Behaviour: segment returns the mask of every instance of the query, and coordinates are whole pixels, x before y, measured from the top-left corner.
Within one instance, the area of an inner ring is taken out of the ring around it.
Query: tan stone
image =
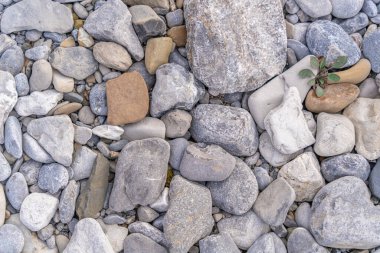
[[[122,71],[126,71],[132,64],[132,60],[129,54],[125,48],[113,42],[99,42],[94,45],[93,49],[93,53],[94,57],[98,62],[107,67],[110,68]]]
[[[323,112],[332,113],[336,113],[342,110],[354,101],[358,96],[360,92],[359,88],[355,85],[348,83],[340,83],[338,84],[333,84],[329,85],[325,88],[325,92],[323,96],[319,98],[316,95],[314,90],[310,90],[306,98],[305,104],[307,109],[312,112],[317,113]]]
[[[60,107],[56,110],[54,111],[54,115],[61,115],[65,114],[67,115],[74,112],[79,110],[82,106],[82,104],[74,102],[73,103],[69,103],[64,105]]]
[[[92,47],[94,44],[95,43],[93,38],[81,27],[78,32],[78,41],[79,45],[87,48]]]
[[[145,64],[147,69],[150,74],[155,74],[156,71],[159,66],[168,63],[170,53],[171,53],[173,43],[171,38],[167,37],[160,37],[158,38],[153,38],[148,40],[147,45],[145,51]]]
[[[331,83],[347,83],[358,84],[365,80],[368,76],[371,70],[371,65],[369,61],[369,60],[363,58],[357,63],[355,65],[348,69],[343,71],[335,72],[340,78],[341,79],[337,82],[328,82]]]
[[[187,39],[187,35],[186,26],[184,25],[180,26],[178,26],[170,28],[167,33],[167,34],[173,41],[178,47],[183,47],[186,45]]]
[[[108,109],[108,116],[107,120],[109,124],[116,125],[122,125],[139,121],[145,117],[149,108],[149,98],[147,86],[142,76],[138,72],[134,71],[132,72],[125,73],[117,78],[109,80],[106,84],[107,105]]]
[[[60,46],[63,47],[67,48],[70,47],[74,47],[75,45],[75,41],[73,37],[71,36],[67,38],[61,42]]]

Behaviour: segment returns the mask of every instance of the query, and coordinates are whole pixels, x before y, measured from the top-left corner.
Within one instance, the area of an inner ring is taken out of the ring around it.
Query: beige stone
[[[52,80],[55,90],[65,93],[70,92],[74,89],[74,79],[63,75],[57,71],[53,71],[53,80]]]
[[[166,63],[168,63],[169,56],[171,52],[173,43],[171,38],[167,37],[161,37],[159,38],[154,38],[150,39],[147,41],[147,45],[145,51],[145,64],[147,69],[150,74],[155,74],[156,71],[158,67]]]
[[[58,108],[58,109],[54,111],[54,115],[61,115],[65,114],[67,115],[71,113],[75,112],[82,108],[82,104],[74,102],[73,103],[69,103],[62,106]]]
[[[184,47],[186,44],[187,39],[187,35],[186,26],[184,25],[180,26],[178,26],[170,28],[167,33],[167,34],[173,41],[178,47]]]
[[[369,61],[369,60],[363,58],[357,63],[355,65],[348,69],[343,71],[335,72],[340,78],[341,79],[337,82],[328,82],[331,83],[347,83],[358,84],[365,80],[368,76],[371,70],[371,65]]]
[[[70,47],[74,47],[75,45],[75,41],[73,37],[71,36],[67,38],[61,42],[60,46],[63,47],[67,48]]]
[[[84,47],[88,48],[94,45],[94,41],[92,37],[82,28],[79,28],[78,35],[78,41],[79,45]]]
[[[107,67],[110,68],[122,71],[126,71],[132,64],[132,60],[129,54],[125,48],[113,42],[100,42],[95,44],[93,48],[93,53],[94,57],[98,62]]]

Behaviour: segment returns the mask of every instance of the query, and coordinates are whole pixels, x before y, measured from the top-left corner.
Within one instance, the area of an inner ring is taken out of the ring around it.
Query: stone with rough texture
[[[275,233],[271,232],[263,235],[256,240],[253,244],[248,250],[247,253],[254,253],[258,252],[267,253],[285,253],[287,252],[286,248],[284,244],[281,240]]]
[[[63,94],[58,92],[54,90],[46,90],[41,92],[37,91],[32,92],[30,95],[21,97],[19,98],[15,107],[16,112],[21,116],[40,115],[46,115],[50,110],[54,108],[63,97]]]
[[[225,232],[229,234],[235,243],[240,249],[247,250],[253,243],[255,241],[262,235],[269,232],[270,230],[269,226],[262,221],[253,211],[249,211],[243,215],[237,216],[233,216],[223,219],[217,223],[217,227],[220,233]]]
[[[104,83],[100,83],[95,85],[91,88],[91,90],[89,96],[90,107],[92,112],[97,115],[106,116],[108,110],[107,105],[106,88],[106,84]]]
[[[360,91],[359,97],[371,98],[375,98],[380,95],[379,91],[378,93],[378,89],[379,87],[377,86],[374,78],[368,78],[362,82],[359,87]]]
[[[347,62],[344,66],[345,67],[351,66],[358,62],[361,56],[361,53],[359,48],[346,32],[337,24],[333,22],[326,20],[318,20],[309,25],[306,36],[307,45],[309,49],[314,55],[327,57],[331,52],[331,50],[336,49],[340,51],[344,55],[348,57]]]
[[[14,77],[15,79],[16,85],[16,89],[19,97],[20,96],[24,96],[29,94],[30,87],[29,86],[28,77],[23,73],[19,73]]]
[[[240,253],[240,251],[234,242],[229,234],[224,232],[224,233],[217,234],[215,235],[211,235],[199,241],[199,244],[200,252],[205,253]]]
[[[378,198],[380,197],[380,183],[379,185],[380,179],[380,160],[378,160],[376,164],[373,168],[370,175],[369,180],[369,187],[373,195]]]
[[[370,193],[365,183],[357,177],[347,176],[338,179],[328,184],[320,190],[313,200],[311,218],[311,231],[313,236],[320,245],[327,247],[351,249],[351,248],[360,249],[370,249],[380,245],[380,229],[378,225],[380,214],[380,210],[374,205],[370,199]]]
[[[332,15],[338,18],[341,18],[346,19],[355,16],[361,9],[365,0],[330,0],[332,5]]]
[[[115,180],[110,197],[109,204],[111,209],[118,212],[132,210],[137,204],[144,205],[148,205],[154,203],[161,193],[164,188],[167,172],[167,166],[169,158],[170,146],[166,141],[158,138],[152,138],[148,139],[140,140],[130,142],[124,147],[119,156],[116,168]]]
[[[145,51],[145,65],[147,69],[147,71],[151,74],[155,74],[158,68],[162,65],[168,63],[170,53],[173,47],[173,43],[171,38],[169,37],[161,37],[157,38],[152,38],[147,41],[147,43]]]
[[[108,81],[106,84],[107,104],[108,112],[107,123],[114,125],[122,125],[137,122],[144,118],[148,112],[149,106],[149,96],[147,86],[143,78],[137,71],[125,73],[117,78]]]
[[[25,51],[25,57],[32,60],[37,61],[42,59],[47,60],[50,52],[50,48],[46,45],[39,45],[41,46],[36,46]]]
[[[73,20],[71,12],[69,8],[63,5],[50,0],[23,0],[11,6],[4,11],[1,21],[1,31],[4,33],[9,33],[26,30],[32,30],[34,29],[42,32],[46,31],[51,32],[64,33],[71,32],[73,25]]]
[[[290,207],[296,199],[296,195],[294,190],[286,180],[282,178],[279,178],[274,181],[261,192],[257,198],[253,206],[253,209],[258,216],[266,223],[272,226],[278,226],[282,225],[285,220],[288,211]]]
[[[141,5],[145,5],[149,6],[158,12],[168,12],[170,7],[169,2],[168,0],[123,0],[124,2],[130,6]]]
[[[133,233],[125,238],[124,245],[124,253],[133,253],[142,252],[167,253],[168,251],[163,247],[148,237],[147,237],[142,234],[137,233]]]
[[[193,118],[190,130],[192,136],[197,142],[201,142],[209,144],[215,144],[220,146],[232,155],[241,156],[248,156],[252,155],[257,151],[258,145],[258,135],[255,123],[248,111],[243,109],[220,105],[204,104],[199,104],[192,112],[192,116]]]
[[[75,213],[75,207],[77,198],[79,194],[80,184],[74,180],[70,180],[66,187],[62,192],[60,197],[59,206],[59,213],[61,222],[66,224],[70,222],[73,218]]]
[[[231,1],[216,0],[210,1],[192,0],[184,2],[184,14],[186,22],[187,36],[188,58],[195,77],[205,84],[209,89],[219,93],[229,93],[256,89],[263,85],[267,80],[280,73],[286,64],[286,35],[282,7],[277,0],[271,0],[263,2],[259,0],[251,1],[247,0],[239,1]],[[241,45],[245,45],[243,51]],[[228,5],[228,10],[224,7]]]
[[[329,253],[329,251],[325,248],[321,246],[317,243],[313,237],[306,229],[302,228],[296,228],[296,229],[292,231],[288,239],[287,243],[288,253],[297,253],[301,252],[308,253]]]
[[[33,63],[32,69],[32,73],[29,80],[30,88],[30,92],[36,91],[40,91],[48,89],[52,81],[53,72],[50,63],[43,59],[37,61]]]
[[[77,180],[78,181],[90,177],[92,169],[97,157],[97,154],[92,150],[85,146],[82,146],[76,150],[73,162],[70,166],[73,172],[73,179]]]
[[[178,138],[169,141],[170,149],[170,155],[169,162],[170,166],[174,169],[179,170],[180,165],[184,154],[186,150],[189,143],[185,138]]]
[[[23,249],[24,245],[24,237],[21,230],[16,226],[12,224],[6,224],[2,226],[0,226],[0,246],[1,252],[8,253],[21,253]]]
[[[137,210],[137,214],[139,221],[147,222],[151,222],[155,220],[155,219],[159,217],[159,213],[158,213],[153,209],[149,207],[145,206],[140,206]]]
[[[0,143],[4,143],[4,124],[6,121],[10,112],[11,112],[14,106],[16,105],[17,101],[17,96],[18,96],[16,88],[15,80],[11,74],[11,73],[3,71],[0,70]]]
[[[317,118],[317,130],[316,141],[314,145],[314,150],[316,154],[323,157],[339,155],[344,153],[351,152],[354,147],[355,143],[355,131],[353,123],[349,119],[343,115],[338,114],[334,114],[320,113]]]
[[[148,237],[157,243],[163,246],[167,247],[169,245],[168,244],[163,232],[157,228],[146,222],[136,221],[129,225],[128,228],[130,233],[139,233],[144,235]]]
[[[161,117],[161,119],[164,123],[166,128],[166,137],[171,138],[176,138],[185,136],[191,126],[192,117],[190,113],[186,111],[177,109],[173,110],[171,110]]]
[[[115,252],[120,252],[124,249],[123,245],[124,241],[128,234],[128,230],[126,227],[115,225],[117,224],[109,225],[104,223],[102,219],[97,219],[97,221],[101,226],[112,247]]]
[[[45,163],[50,163],[54,162],[53,158],[51,157],[47,151],[46,152],[42,146],[31,136],[27,133],[24,133],[22,142],[23,144],[23,149],[24,153],[32,159],[38,162]]]
[[[28,124],[27,131],[51,156],[55,161],[65,166],[69,166],[72,161],[73,146],[74,136],[74,128],[72,123],[70,119],[67,115],[56,116],[46,117],[38,119],[33,120]]]
[[[146,117],[139,122],[128,124],[122,128],[125,130],[122,136],[123,139],[127,139],[129,141],[140,140],[150,138],[158,138],[165,139],[165,134],[166,130],[164,122],[159,119],[151,117]]]
[[[302,111],[302,105],[298,90],[294,87],[290,87],[286,92],[284,96],[283,101],[279,106],[271,110],[267,115],[264,120],[265,129],[269,135],[273,145],[277,150],[284,154],[292,154],[314,143],[315,141],[314,137],[308,127],[306,120]]]
[[[372,160],[376,159],[380,157],[380,135],[378,134],[380,130],[380,99],[359,98],[355,101],[344,110],[343,114],[351,120],[355,127],[355,150],[367,159]]]
[[[120,140],[121,135],[125,132],[124,131],[123,128],[117,126],[107,125],[101,125],[92,129],[92,133],[97,136],[111,140]]]
[[[313,18],[317,18],[329,15],[330,14],[332,10],[332,6],[330,0],[315,1],[303,0],[295,0],[295,1],[300,8],[301,8],[304,13]]]
[[[352,34],[355,32],[357,32],[364,28],[365,28],[368,26],[369,22],[368,16],[364,13],[360,12],[360,13],[349,19],[347,19],[340,23],[339,24],[348,34]],[[370,1],[365,1],[368,2],[372,2]]]
[[[93,55],[91,51],[83,47],[80,46],[76,47],[71,47],[67,48],[61,47],[57,47],[50,55],[50,62],[53,68],[59,71],[63,75],[74,78],[78,80],[82,80],[86,78],[95,72],[98,68],[98,64]]]
[[[372,71],[376,72],[374,73],[379,73],[380,71],[380,54],[377,50],[379,43],[380,36],[380,32],[378,31],[374,31],[369,35],[364,37],[363,44],[363,53],[366,58],[371,62]]]
[[[181,175],[186,178],[193,181],[222,181],[228,178],[234,170],[236,162],[235,158],[219,146],[215,145],[208,145],[200,143],[195,143],[187,146],[186,150],[183,154],[179,168]]]
[[[205,92],[203,86],[194,78],[193,74],[178,64],[171,63],[160,66],[157,70],[156,75],[156,83],[153,89],[151,96],[150,114],[154,117],[160,117],[166,112],[172,109],[176,109],[191,110],[194,106],[203,96]]]
[[[5,124],[5,128],[4,131],[5,135],[4,137],[5,143],[5,147],[6,151],[14,157],[17,158],[21,158],[22,154],[23,154],[22,143],[22,133],[21,126],[17,118],[13,116],[9,116]]]
[[[307,202],[302,202],[298,207],[295,212],[295,220],[298,226],[307,229],[309,232],[310,230],[310,223],[311,211],[311,207],[309,203]]]
[[[14,209],[19,210],[25,198],[28,196],[29,192],[27,184],[23,174],[16,172],[10,177],[5,185],[5,191],[7,198],[7,199]]]
[[[38,180],[38,185],[40,189],[47,191],[52,194],[54,194],[58,192],[62,189],[68,184],[69,176],[67,169],[61,165],[57,163],[53,163],[51,164],[46,164],[41,167],[39,171]]]
[[[48,194],[44,193],[32,193],[26,197],[21,206],[20,213],[20,220],[29,230],[34,231],[38,231],[48,225],[50,221],[53,217],[58,207],[58,203],[59,203],[58,199]]]
[[[141,62],[136,62],[133,64],[131,66],[128,70],[128,72],[138,71],[140,74],[144,79],[147,85],[149,91],[154,85],[155,83],[155,75],[151,75],[147,70],[144,61],[139,61]]]
[[[205,187],[192,182],[185,179],[180,176],[175,176],[172,180],[170,186],[169,199],[170,197],[170,205],[163,222],[163,229],[165,236],[168,241],[170,252],[187,252],[197,241],[211,233],[214,222],[212,215],[212,203],[210,191]]]
[[[255,176],[250,168],[240,159],[236,158],[236,165],[231,174],[228,178],[222,181],[218,182],[208,182],[207,185],[211,193],[213,204],[214,206],[218,207],[227,212],[236,215],[241,215],[245,213],[251,209],[259,193],[258,188],[258,184]]]
[[[112,42],[99,42],[94,45],[93,50],[93,54],[95,59],[101,64],[109,68],[122,71],[126,71],[132,64],[132,60],[128,52],[121,46],[116,43]]]
[[[321,174],[320,169],[319,163],[315,155],[311,152],[305,152],[290,162],[284,165],[279,172],[277,176],[285,179],[294,190],[296,195],[296,201],[298,202],[311,201],[315,195],[325,184],[324,179]]]
[[[137,61],[139,61],[144,58],[144,51],[133,28],[132,21],[132,16],[129,11],[127,6],[120,0],[112,0],[105,3],[88,16],[84,24],[84,29],[93,37],[98,40],[114,42],[123,46],[127,49],[130,55]]]
[[[109,241],[103,231],[99,223],[95,220],[91,218],[86,218],[81,220],[76,224],[74,232],[68,244],[63,253],[79,253],[77,252],[95,253],[99,252],[106,253],[115,253]]]

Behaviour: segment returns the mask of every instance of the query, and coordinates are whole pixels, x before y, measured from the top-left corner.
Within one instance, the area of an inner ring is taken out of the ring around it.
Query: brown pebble
[[[72,103],[70,103],[63,106],[54,111],[54,115],[60,115],[65,114],[67,115],[74,112],[78,111],[82,106],[82,104],[74,102]]]
[[[186,26],[184,25],[180,26],[178,26],[170,28],[167,33],[167,34],[173,41],[178,47],[183,47],[186,45],[187,39],[187,35]]]

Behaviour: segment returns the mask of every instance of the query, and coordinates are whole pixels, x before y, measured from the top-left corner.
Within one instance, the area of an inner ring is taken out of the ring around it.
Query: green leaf
[[[319,78],[318,81],[320,85],[323,85],[325,82],[323,78]]]
[[[314,86],[316,82],[315,78],[312,79],[308,81],[308,85],[313,86]]]
[[[321,59],[319,68],[322,69],[326,67],[326,62],[324,57],[321,58],[323,59]]]
[[[340,78],[338,75],[331,73],[327,75],[329,76],[327,77],[329,81],[333,82],[337,82],[341,79]]]
[[[315,92],[317,96],[318,97],[322,97],[324,94],[324,89],[322,88],[318,85],[316,88]]]
[[[339,56],[334,62],[332,66],[334,68],[342,68],[347,62],[347,56]]]
[[[298,74],[300,78],[310,78],[314,76],[314,73],[309,69],[305,69],[301,70]]]
[[[318,57],[312,56],[310,58],[310,64],[312,68],[318,69],[319,65],[319,62],[317,58]]]

